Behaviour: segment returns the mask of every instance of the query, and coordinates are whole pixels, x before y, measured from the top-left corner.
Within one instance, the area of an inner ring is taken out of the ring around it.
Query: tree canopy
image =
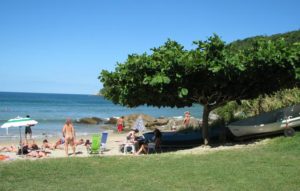
[[[194,41],[195,48],[191,50],[187,50],[181,45],[175,41],[169,40],[163,45],[157,48],[151,48],[152,54],[131,54],[124,63],[118,63],[115,71],[111,72],[104,70],[100,74],[99,78],[103,84],[103,88],[100,94],[116,103],[130,107],[134,107],[145,104],[159,107],[163,106],[178,107],[191,106],[194,102],[203,105],[203,135],[204,143],[208,144],[209,139],[208,132],[208,116],[210,111],[223,105],[230,101],[238,101],[242,99],[251,99],[257,97],[261,94],[268,94],[281,89],[294,87],[298,85],[300,75],[299,64],[299,44],[289,45],[282,39],[276,41],[264,40],[255,41],[250,48],[239,50],[235,50],[229,45],[222,41],[219,36],[213,35],[205,41]]]

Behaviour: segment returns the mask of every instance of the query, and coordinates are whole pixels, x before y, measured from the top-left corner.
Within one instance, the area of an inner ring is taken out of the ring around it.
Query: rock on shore
[[[124,116],[124,130],[127,131],[131,129],[134,125],[138,117],[139,117],[140,115],[143,120],[145,127],[149,130],[153,130],[156,128],[158,128],[162,130],[170,130],[175,127],[177,129],[183,127],[183,117],[181,118],[172,118],[163,117],[155,118],[152,116],[145,114],[131,114],[129,115]],[[77,123],[88,124],[104,124],[112,126],[116,126],[117,120],[118,119],[114,117],[110,117],[108,120],[95,117],[90,117],[92,118],[83,118],[78,120]],[[194,127],[198,127],[200,126],[202,121],[199,119],[191,117],[190,122],[190,126]]]
[[[77,122],[75,123],[86,124],[99,124],[104,121],[103,119],[95,117],[90,117],[92,118],[85,117],[87,118],[82,118],[74,122]]]

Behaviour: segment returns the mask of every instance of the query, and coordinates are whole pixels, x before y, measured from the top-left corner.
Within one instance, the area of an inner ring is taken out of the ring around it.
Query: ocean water
[[[201,118],[202,112],[202,107],[199,105],[195,105],[191,107],[179,108],[162,108],[142,106],[135,108],[128,108],[116,105],[100,96],[88,95],[56,94],[34,93],[22,93],[0,92],[0,123],[1,125],[9,119],[14,118],[18,116],[23,117],[30,115],[32,119],[38,120],[38,124],[32,128],[34,138],[35,137],[48,137],[61,135],[61,130],[67,117],[73,120],[79,119],[85,117],[97,117],[102,118],[117,117],[137,113],[141,113],[153,116],[154,117],[182,117],[185,111],[190,110],[192,117]],[[86,135],[97,132],[103,131],[103,124],[97,125],[86,125],[74,123],[77,135]],[[20,134],[19,132],[21,129],[21,135],[24,136],[24,128],[13,127],[8,129],[8,135],[6,129],[0,128],[0,139],[19,139]]]

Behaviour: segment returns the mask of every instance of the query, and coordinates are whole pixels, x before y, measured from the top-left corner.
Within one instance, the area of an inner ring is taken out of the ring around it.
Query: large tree
[[[164,106],[177,107],[191,106],[194,102],[203,105],[203,124],[202,133],[205,145],[209,143],[208,127],[208,117],[210,112],[230,101],[255,98],[261,94],[268,94],[280,89],[293,87],[297,85],[299,75],[298,71],[299,63],[299,45],[289,46],[282,40],[274,42],[270,41],[257,41],[248,49],[239,51],[230,49],[230,45],[226,45],[216,34],[207,40],[194,42],[196,48],[191,50],[185,50],[183,46],[176,42],[169,40],[163,45],[157,48],[153,48],[151,54],[133,54],[128,56],[127,60],[123,63],[118,63],[115,71],[111,72],[104,70],[100,74],[99,78],[103,84],[103,88],[100,94],[116,103],[130,107],[134,107],[145,104],[160,107]]]

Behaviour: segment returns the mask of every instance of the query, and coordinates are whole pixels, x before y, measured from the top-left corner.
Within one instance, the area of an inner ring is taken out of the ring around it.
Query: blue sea
[[[195,105],[191,107],[179,108],[161,108],[145,106],[141,106],[136,108],[128,108],[118,105],[116,105],[100,96],[90,95],[60,94],[32,93],[22,93],[0,92],[0,123],[1,125],[9,119],[17,117],[17,116],[24,117],[28,114],[33,119],[38,121],[38,124],[32,128],[34,138],[45,137],[60,136],[66,118],[70,118],[73,120],[77,120],[86,117],[91,117],[106,118],[139,113],[150,115],[154,117],[182,117],[185,111],[190,110],[192,117],[201,118],[202,112],[202,107],[199,105]],[[97,132],[103,131],[104,124],[94,125],[74,124],[77,135],[88,135]],[[4,139],[19,139],[19,127],[12,127],[7,130],[0,128],[0,141]],[[21,133],[24,137],[24,128],[21,127]]]

